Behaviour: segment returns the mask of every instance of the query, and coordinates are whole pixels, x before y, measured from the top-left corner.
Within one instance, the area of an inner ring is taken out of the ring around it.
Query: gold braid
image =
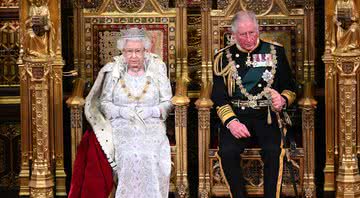
[[[232,66],[229,62],[224,69],[222,66],[222,60],[223,52],[221,52],[215,57],[214,64],[214,74],[217,76],[222,76],[224,80],[225,85],[227,85],[228,91],[229,96],[232,96],[233,90],[235,85],[232,76],[234,73],[235,72],[231,66]],[[227,80],[226,78],[227,76]]]

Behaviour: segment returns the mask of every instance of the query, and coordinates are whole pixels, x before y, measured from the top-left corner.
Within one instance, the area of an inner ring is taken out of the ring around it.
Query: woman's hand
[[[136,110],[137,114],[144,120],[145,120],[152,117],[159,118],[161,114],[160,112],[160,108],[157,106],[154,106],[150,107],[137,107]]]
[[[133,109],[129,107],[120,107],[120,108],[119,112],[121,117],[127,120],[133,120],[135,118],[136,114],[134,110],[135,109]]]

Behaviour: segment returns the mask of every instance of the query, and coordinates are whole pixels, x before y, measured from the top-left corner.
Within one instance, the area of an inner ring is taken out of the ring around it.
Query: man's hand
[[[272,102],[272,105],[275,110],[279,112],[279,110],[280,112],[286,103],[286,101],[276,90],[269,88],[268,87],[266,91],[270,93]]]
[[[241,138],[246,138],[251,136],[246,126],[238,121],[239,120],[231,120],[227,127],[230,131],[234,137],[238,139]]]

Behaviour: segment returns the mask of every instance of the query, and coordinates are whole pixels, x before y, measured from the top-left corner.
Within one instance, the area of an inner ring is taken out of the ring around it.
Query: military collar
[[[258,47],[260,43],[260,39],[258,37],[257,42],[255,46],[252,50],[248,51],[250,50],[243,49],[237,42],[236,45],[237,49],[241,51],[242,52],[247,53],[251,53]]]

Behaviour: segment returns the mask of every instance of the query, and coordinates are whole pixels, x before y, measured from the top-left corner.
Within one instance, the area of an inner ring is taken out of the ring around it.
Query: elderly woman
[[[85,114],[95,133],[96,137],[110,164],[118,178],[116,197],[132,198],[151,197],[157,198],[168,196],[170,173],[171,169],[170,148],[164,121],[171,106],[170,100],[172,96],[170,82],[167,77],[166,66],[158,56],[147,52],[151,44],[144,29],[132,28],[124,31],[116,46],[121,50],[122,55],[114,57],[114,62],[110,62],[102,68],[92,89],[86,99]]]

